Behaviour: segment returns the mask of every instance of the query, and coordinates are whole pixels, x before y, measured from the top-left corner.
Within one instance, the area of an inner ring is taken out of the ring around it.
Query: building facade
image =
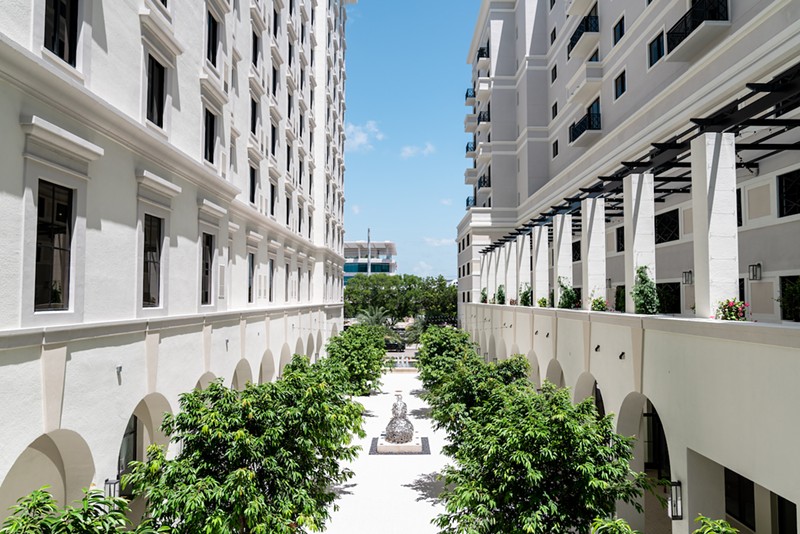
[[[345,283],[357,274],[374,274],[378,273],[397,274],[397,263],[395,258],[397,254],[397,248],[395,243],[390,241],[376,242],[368,241],[353,241],[344,243],[344,253],[345,263],[344,268],[345,276],[344,281]]]
[[[148,443],[166,443],[158,428],[163,414],[177,410],[179,394],[218,379],[233,387],[276,379],[295,353],[318,359],[328,339],[342,328],[345,33],[347,0],[139,0],[109,3],[98,0],[9,0],[0,17],[0,157],[4,170],[0,183],[0,303],[0,427],[0,520],[18,497],[47,484],[62,505],[79,497],[82,488],[94,485],[118,492],[117,480],[130,459],[140,459]]]
[[[730,520],[743,533],[797,532],[800,465],[793,452],[798,435],[784,424],[800,405],[800,393],[784,379],[800,372],[800,332],[788,296],[800,276],[800,24],[800,3],[786,0],[662,0],[607,2],[587,0],[484,0],[466,60],[473,66],[473,83],[466,93],[467,168],[464,181],[473,188],[458,228],[459,318],[489,360],[525,353],[532,365],[532,381],[546,380],[572,388],[576,402],[592,395],[601,410],[615,413],[618,431],[637,437],[634,467],[674,481],[671,517],[654,501],[646,500],[644,515],[620,506],[619,513],[643,532],[691,532],[697,513]],[[630,291],[642,266],[656,283],[661,305],[657,316],[637,315]],[[747,301],[753,323],[724,323],[713,319],[718,302],[736,298]],[[562,284],[578,290],[582,310],[557,310]],[[493,304],[500,285],[514,302],[530,287],[533,308]],[[606,301],[617,313],[592,311],[592,303]]]

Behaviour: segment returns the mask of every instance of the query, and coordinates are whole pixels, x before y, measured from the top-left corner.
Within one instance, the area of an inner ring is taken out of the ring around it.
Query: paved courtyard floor
[[[443,509],[436,499],[443,485],[435,478],[447,460],[440,452],[445,439],[441,433],[434,434],[428,414],[428,407],[419,397],[421,385],[415,372],[394,372],[383,375],[381,392],[368,397],[357,398],[366,408],[365,424],[366,438],[357,442],[363,448],[358,458],[348,466],[356,475],[340,489],[339,510],[334,512],[326,532],[330,534],[435,534],[438,530],[429,522]],[[408,407],[409,418],[421,437],[428,437],[431,455],[369,455],[372,440],[384,431],[390,419],[395,390],[400,390]]]

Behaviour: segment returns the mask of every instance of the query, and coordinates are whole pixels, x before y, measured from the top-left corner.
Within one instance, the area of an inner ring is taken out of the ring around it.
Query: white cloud
[[[455,240],[452,238],[437,238],[425,237],[424,240],[427,245],[433,247],[442,247],[446,246],[455,245]]]
[[[408,159],[419,155],[426,156],[436,153],[436,148],[431,142],[426,142],[424,146],[409,145],[402,147],[400,155],[402,159]]]
[[[379,129],[376,121],[370,120],[362,125],[358,125],[351,123],[347,123],[345,128],[346,138],[346,148],[349,152],[366,151],[373,149],[373,141],[381,141],[385,139],[385,135]]]
[[[413,268],[413,272],[418,275],[423,276],[429,276],[432,272],[433,266],[424,261],[419,261]]]
[[[361,207],[358,205],[352,205],[351,209],[353,214],[355,215],[359,215],[361,212]]]
[[[453,202],[452,199],[446,198],[440,200],[440,203],[445,206],[451,206]]]

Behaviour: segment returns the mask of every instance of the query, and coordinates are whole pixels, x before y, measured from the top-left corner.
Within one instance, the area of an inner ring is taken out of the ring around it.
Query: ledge
[[[73,158],[79,159],[85,163],[97,160],[104,155],[104,149],[78,136],[35,115],[26,120],[25,118],[20,124],[22,129],[29,138],[49,148]]]
[[[137,172],[136,179],[140,186],[153,192],[170,199],[175,197],[183,191],[181,187],[172,183],[167,180],[156,175],[146,170]]]

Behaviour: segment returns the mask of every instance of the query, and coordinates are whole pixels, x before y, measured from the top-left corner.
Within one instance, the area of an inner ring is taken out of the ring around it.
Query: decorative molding
[[[199,214],[218,221],[225,217],[227,210],[207,199],[202,198],[198,200],[198,208]]]
[[[146,170],[139,170],[136,175],[136,179],[139,184],[139,188],[151,191],[170,200],[180,194],[183,189],[179,186],[174,184],[169,181]]]
[[[20,124],[28,139],[34,141],[47,148],[87,164],[98,159],[104,155],[104,149],[68,131],[34,115],[27,120],[23,118]]]
[[[174,67],[174,59],[183,53],[183,48],[180,43],[175,37],[172,29],[163,18],[162,14],[148,8],[144,8],[139,14],[142,30],[142,37],[151,47],[156,48],[165,59],[169,60],[172,64],[169,66]]]

